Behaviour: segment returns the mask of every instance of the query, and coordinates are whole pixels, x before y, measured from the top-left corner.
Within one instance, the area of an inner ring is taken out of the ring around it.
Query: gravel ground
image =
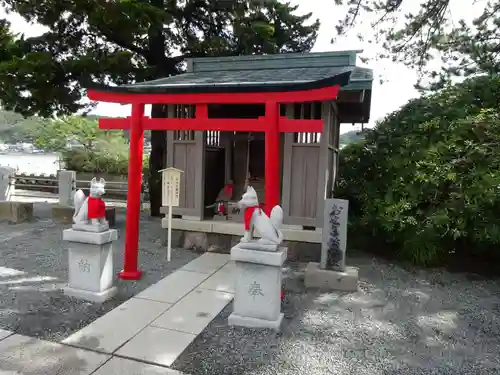
[[[131,297],[197,257],[197,254],[184,250],[180,251],[173,249],[171,263],[166,262],[166,249],[161,247],[160,238],[161,228],[159,219],[150,219],[145,215],[141,218],[140,233],[140,253],[139,260],[140,268],[144,273],[140,281],[122,281],[117,278],[118,294],[115,298],[102,304],[97,304],[80,301],[67,297],[63,294],[61,288],[66,285],[68,278],[68,261],[66,244],[61,242],[62,230],[70,227],[56,224],[47,218],[50,214],[49,206],[38,203],[35,207],[35,215],[39,216],[39,220],[33,223],[26,223],[15,225],[0,223],[0,327],[21,334],[58,342],[106,313]],[[118,273],[123,265],[123,258],[125,217],[124,212],[117,212],[116,228],[120,230],[115,255],[115,271]]]
[[[350,374],[362,375],[429,374],[500,374],[500,282],[462,274],[452,274],[442,270],[409,270],[367,256],[350,254],[349,264],[360,267],[360,291],[351,294],[325,293],[304,290],[303,281],[303,265],[291,265],[286,270],[284,283],[286,298],[283,308],[285,319],[281,333],[229,327],[226,322],[233,305],[228,306],[186,350],[173,365],[175,369],[194,375],[209,374],[259,375]]]

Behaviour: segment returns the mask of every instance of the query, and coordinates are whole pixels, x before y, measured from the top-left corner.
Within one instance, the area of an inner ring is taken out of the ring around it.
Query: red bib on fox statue
[[[260,205],[259,206],[249,207],[246,208],[244,212],[244,219],[245,231],[249,231],[250,229],[250,225],[252,217],[253,214],[255,210],[259,210],[259,212],[261,212],[262,208]]]
[[[100,198],[92,197],[88,197],[88,219],[94,219],[105,218],[105,202]]]

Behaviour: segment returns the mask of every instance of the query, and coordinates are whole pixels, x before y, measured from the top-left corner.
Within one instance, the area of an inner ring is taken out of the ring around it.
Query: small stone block
[[[231,260],[237,262],[241,262],[252,263],[277,267],[281,267],[287,258],[287,247],[280,247],[278,251],[272,251],[274,252],[267,251],[251,250],[242,248],[241,243],[234,246],[231,250]]]
[[[52,220],[55,222],[63,224],[72,224],[73,220],[74,208],[70,206],[66,206],[59,204],[54,204],[51,209],[52,213]]]
[[[83,231],[72,229],[67,229],[63,231],[63,240],[66,241],[87,244],[100,245],[108,243],[117,240],[118,237],[116,229],[110,229],[106,231],[102,232],[95,232]]]
[[[26,221],[31,221],[33,218],[33,203],[23,202],[16,202],[7,201],[3,202],[0,202],[0,221],[7,221],[15,224],[20,223]]]
[[[284,314],[280,312],[278,319],[273,321],[269,320],[241,316],[237,314],[233,313],[228,317],[228,324],[232,326],[240,326],[242,327],[253,328],[272,329],[276,331],[280,331],[281,324],[284,318]]]
[[[63,289],[63,293],[68,296],[74,298],[96,303],[101,303],[106,301],[114,297],[118,291],[114,286],[110,288],[101,292],[87,291],[87,290],[71,288],[72,287],[66,287]]]
[[[107,206],[105,210],[105,218],[107,221],[110,227],[114,227],[116,222],[116,208],[113,206]]]
[[[305,275],[305,286],[308,288],[318,288],[322,290],[350,292],[356,292],[358,289],[358,269],[355,267],[346,267],[345,272],[321,269],[319,263],[309,262],[306,268]]]
[[[224,215],[213,215],[213,216],[212,220],[217,221],[228,221],[229,219],[229,217]]]
[[[182,247],[185,249],[205,252],[208,248],[207,233],[199,232],[186,232],[183,240]]]

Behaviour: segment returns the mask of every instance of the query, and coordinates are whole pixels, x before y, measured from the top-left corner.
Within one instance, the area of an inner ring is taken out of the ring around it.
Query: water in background
[[[59,159],[57,154],[41,154],[19,153],[0,154],[0,166],[8,166],[19,169],[17,173],[35,174],[37,175],[46,174],[51,174],[55,175],[59,169]]]

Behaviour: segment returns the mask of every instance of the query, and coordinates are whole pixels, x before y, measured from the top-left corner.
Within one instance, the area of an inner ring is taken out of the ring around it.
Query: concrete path
[[[80,375],[180,375],[183,373],[168,368],[185,349],[226,306],[233,298],[233,264],[229,262],[229,255],[206,253],[145,290],[58,344],[21,335],[0,329],[0,375],[35,375],[39,374]]]
[[[233,264],[229,262],[229,255],[222,254],[206,253],[145,290],[66,339],[61,343],[104,354],[127,358],[162,366],[170,366],[187,347],[224,308],[233,298],[233,279],[232,270]]]
[[[0,329],[0,375],[45,375],[49,374],[70,375],[180,375],[183,373],[166,368],[99,353],[16,334]]]

